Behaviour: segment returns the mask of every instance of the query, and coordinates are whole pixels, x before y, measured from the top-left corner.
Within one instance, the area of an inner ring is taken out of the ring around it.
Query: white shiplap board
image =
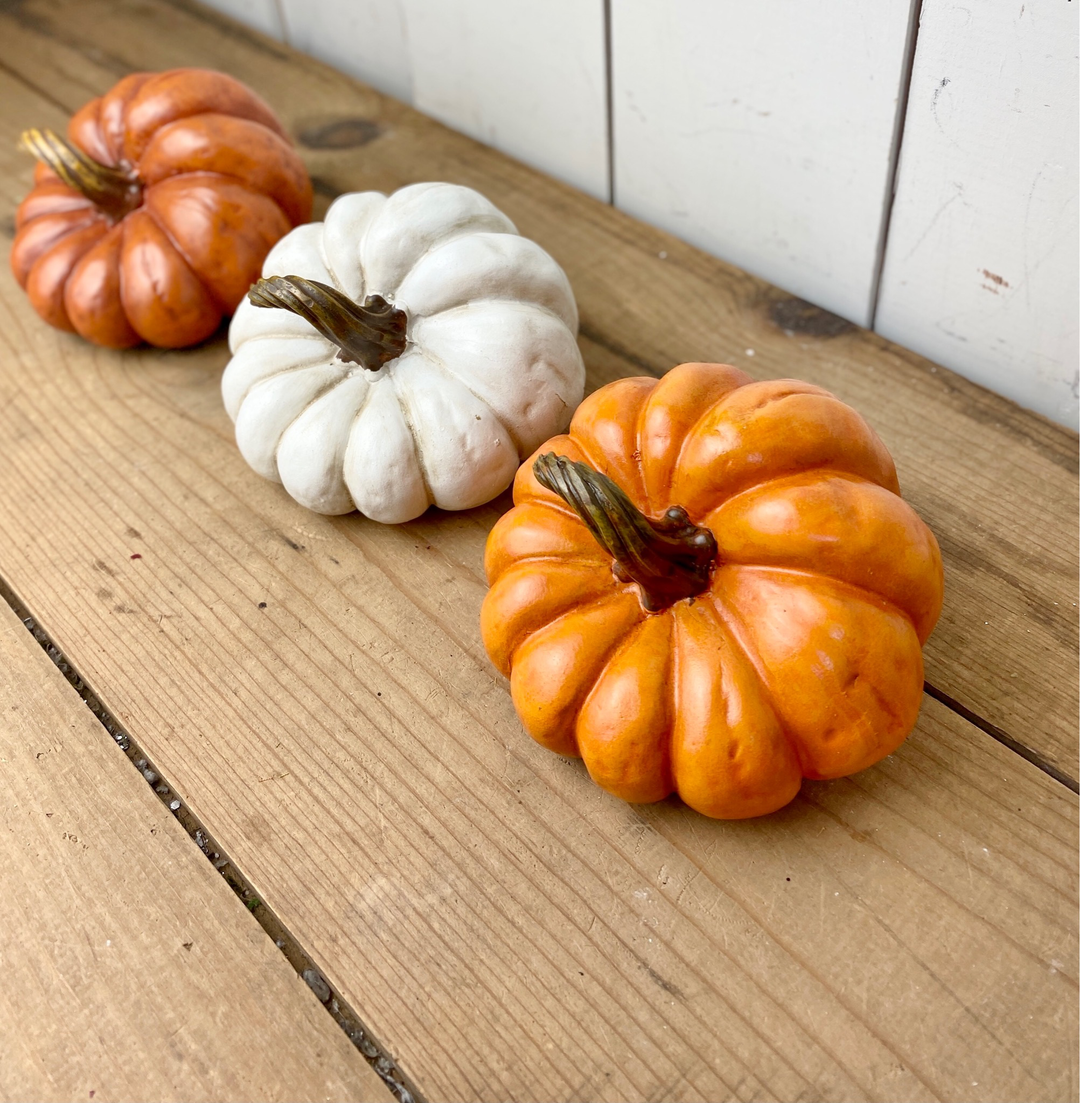
[[[1077,425],[1077,76],[1077,3],[1066,0],[924,0],[876,324],[879,332],[1061,423]]]
[[[612,32],[615,202],[618,206],[846,318],[865,324],[869,318],[912,11],[912,0],[674,0],[612,0]]]
[[[236,20],[254,28],[265,34],[280,40],[284,38],[280,9],[276,0],[210,0],[210,6]]]
[[[609,199],[604,0],[404,0],[415,106],[451,126],[602,199]]]
[[[290,45],[312,55],[393,97],[411,103],[413,98],[413,69],[405,25],[405,12],[401,0],[279,0],[284,16],[286,38]],[[221,6],[223,0],[213,0],[216,6]]]
[[[284,36],[290,44],[476,138],[603,200],[610,197],[607,113],[604,0],[374,0],[279,0],[284,17]],[[265,31],[266,27],[252,15],[259,0],[210,0],[213,6]]]

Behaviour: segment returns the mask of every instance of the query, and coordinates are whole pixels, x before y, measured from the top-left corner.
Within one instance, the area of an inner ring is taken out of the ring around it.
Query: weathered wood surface
[[[788,810],[760,822],[708,822],[671,802],[635,809],[604,796],[580,770],[529,743],[477,640],[482,540],[506,500],[461,516],[433,515],[399,528],[310,515],[244,467],[216,389],[226,354],[220,342],[190,353],[105,354],[38,323],[7,273],[0,277],[0,429],[7,466],[0,478],[0,573],[49,629],[99,695],[133,733],[275,911],[428,1097],[471,1099],[1070,1099],[1076,1092],[1076,798],[1065,788],[932,700],[902,751],[854,780],[809,786]],[[862,405],[897,454],[910,495],[946,539],[952,600],[931,661],[938,682],[1050,755],[1070,749],[1060,714],[1075,672],[1054,632],[1072,620],[1029,616],[1020,596],[1063,584],[1065,535],[1036,527],[1033,503],[1063,493],[1069,436],[865,334],[790,338],[764,320],[768,289],[285,51],[160,4],[29,3],[0,19],[0,82],[0,201],[10,210],[30,171],[10,150],[14,132],[29,121],[57,126],[64,106],[108,84],[126,65],[212,64],[238,73],[298,120],[305,113],[374,119],[382,135],[358,150],[310,154],[325,191],[441,176],[480,186],[565,263],[582,300],[591,383],[705,354],[778,374],[797,352],[799,370]],[[961,596],[975,592],[1013,629],[978,632]],[[986,489],[1011,456],[1018,468],[1007,497]],[[1029,676],[990,694],[1007,660]],[[1041,538],[1049,570],[1020,554]],[[663,312],[680,312],[679,333],[660,322]]]
[[[680,361],[713,359],[736,363],[757,377],[799,376],[829,388],[861,410],[892,450],[906,495],[938,534],[946,560],[946,608],[927,650],[927,679],[944,693],[1076,778],[1079,723],[1077,704],[1077,437],[870,333],[850,328],[834,336],[814,336],[829,320],[776,311],[775,289],[471,141],[313,61],[216,17],[147,0],[24,0],[3,17],[0,63],[68,110],[134,67],[163,68],[197,61],[235,73],[266,96],[299,134],[333,119],[360,119],[376,125],[356,128],[357,148],[305,151],[324,198],[353,188],[389,190],[420,179],[448,179],[477,187],[511,215],[523,233],[538,239],[565,266],[580,302],[591,385],[614,375],[661,373]],[[30,168],[15,160],[16,180],[8,184],[13,202]]]
[[[387,1089],[142,779],[6,604],[0,602],[0,859],[5,886],[0,895],[0,1101],[196,1099],[201,1100],[350,1100],[391,1103]]]

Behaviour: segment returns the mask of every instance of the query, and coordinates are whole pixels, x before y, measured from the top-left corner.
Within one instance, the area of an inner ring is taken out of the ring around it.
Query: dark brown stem
[[[683,507],[673,506],[656,522],[645,516],[615,482],[586,464],[547,452],[535,461],[532,469],[539,483],[568,502],[598,542],[613,557],[615,574],[623,581],[634,582],[640,587],[642,604],[648,612],[660,612],[681,599],[697,595],[707,589],[718,549],[714,535],[706,528],[693,525]]]
[[[142,187],[135,174],[101,164],[48,128],[33,128],[23,132],[20,138],[20,145],[50,168],[66,185],[78,191],[113,219],[118,220],[139,206],[142,200]]]
[[[319,282],[292,275],[261,278],[248,293],[249,300],[257,307],[287,309],[304,318],[322,334],[339,346],[338,359],[359,364],[368,370],[377,371],[386,363],[400,356],[407,346],[407,315],[378,295],[368,296],[362,306],[337,289]]]

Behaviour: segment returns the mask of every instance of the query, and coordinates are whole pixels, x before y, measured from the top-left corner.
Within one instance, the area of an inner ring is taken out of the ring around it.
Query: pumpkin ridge
[[[319,390],[301,407],[295,413],[283,430],[274,445],[273,451],[275,470],[278,470],[278,454],[283,438],[290,427],[309,409],[320,399],[336,387],[342,381],[341,376],[330,381]],[[261,380],[252,387],[250,393],[263,384],[276,380],[286,373],[282,372],[274,375],[265,380]],[[307,366],[307,370],[313,367],[319,367],[319,362]]]
[[[306,370],[326,364],[333,360],[333,356],[331,352],[327,357],[312,358],[304,362],[295,364],[257,380],[248,387],[237,404],[237,410],[254,390],[263,383],[278,379],[283,376]]]
[[[755,648],[750,647],[745,637],[745,626],[737,611],[731,608],[716,594],[708,589],[696,599],[703,601],[734,648],[740,652],[754,672],[763,697],[776,720],[777,724],[798,762],[801,772],[806,776],[805,756],[799,742],[783,720],[773,702],[772,681],[764,670],[760,655]]]
[[[512,442],[520,460],[523,454],[522,442],[517,432],[503,421],[486,400],[479,395],[468,381],[448,367],[443,358],[432,352],[428,348],[417,345],[413,345],[431,363],[447,377],[461,386],[482,406],[488,411],[494,420]]]
[[[668,639],[663,683],[667,689],[667,700],[664,708],[667,731],[655,742],[666,749],[665,775],[660,786],[664,791],[657,799],[663,799],[677,789],[672,766],[672,721],[675,705],[673,698],[676,683],[674,679],[677,648],[675,641],[676,626],[670,608],[659,614],[642,619],[632,627],[607,656],[593,678],[592,685],[578,706],[574,735],[579,751],[581,751],[580,727],[590,704],[608,673],[617,661],[630,649],[637,646],[643,633],[648,630],[651,622],[670,616],[670,622],[667,627]],[[586,756],[581,754],[588,771],[593,777],[593,771]]]
[[[47,217],[63,219],[65,224],[56,231],[56,238],[37,253],[28,265],[22,262],[21,256],[15,251],[21,243],[17,238],[12,250],[12,268],[17,279],[21,286],[25,287],[38,263],[55,248],[63,243],[68,236],[92,225],[96,219],[96,215],[90,212],[78,219],[64,220],[64,215],[77,214],[77,210],[67,212],[47,213],[30,221],[26,225],[32,225]],[[39,231],[44,223],[33,228]],[[18,261],[18,268],[14,265]]]
[[[719,405],[747,384],[739,384],[732,388],[705,408],[684,433],[675,458],[670,468],[671,478],[668,482],[673,481],[674,475],[682,465],[683,458],[688,442],[694,434],[703,420]],[[652,400],[652,394],[642,409],[647,408]],[[665,509],[672,504],[680,504],[670,502],[662,508]],[[658,379],[658,384],[665,379],[666,375]]]
[[[831,586],[848,593],[853,597],[870,605],[877,605],[883,607],[883,611],[894,613],[905,619],[915,631],[915,622],[909,613],[890,599],[876,592],[821,572],[790,567],[775,566],[768,564],[746,564],[727,561],[719,565],[724,569],[756,572],[763,574],[771,574],[823,580]],[[709,590],[709,595],[721,604],[721,599]],[[737,616],[732,609],[732,614]]]
[[[420,445],[413,413],[410,409],[407,399],[398,385],[398,380],[393,373],[387,373],[386,377],[390,383],[412,443],[413,459],[426,495],[429,508],[434,502],[434,496],[427,472],[422,461]]]
[[[179,245],[168,228],[148,205],[144,202],[140,208],[148,215],[168,242],[195,277],[206,293],[225,317],[229,316],[231,312],[218,298],[206,284],[201,275],[185,252]]]
[[[520,631],[515,634],[512,645],[507,647],[508,665],[512,669],[514,656],[533,636],[557,625],[568,617],[575,614],[589,611],[621,595],[625,587],[597,593],[587,600],[571,600],[570,604],[556,615],[538,625],[530,631]],[[491,589],[493,590],[514,574],[517,567],[528,561],[520,560],[502,573]],[[580,564],[569,561],[557,561],[553,564],[556,568],[564,566],[576,570]],[[587,567],[598,567],[603,565],[594,563],[585,563]],[[500,627],[500,632],[505,632],[505,621]]]

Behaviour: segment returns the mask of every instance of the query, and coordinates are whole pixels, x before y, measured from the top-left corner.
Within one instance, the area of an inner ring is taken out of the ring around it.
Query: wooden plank
[[[1073,429],[1078,421],[1077,239],[1078,112],[1076,108],[1078,5],[1042,0],[972,6],[955,0],[924,0],[876,327],[882,333]]]
[[[75,109],[92,85],[102,89],[128,68],[186,65],[194,55],[257,86],[296,128],[311,115],[363,122],[358,148],[306,150],[323,201],[340,190],[371,188],[387,191],[419,179],[448,179],[479,188],[557,258],[570,275],[581,308],[590,386],[620,375],[663,372],[678,362],[703,359],[732,362],[760,378],[796,375],[826,387],[861,410],[894,453],[905,495],[936,531],[946,562],[946,606],[927,650],[927,677],[937,689],[1075,778],[1080,724],[1077,705],[1077,437],[872,334],[852,328],[838,332],[828,317],[803,310],[763,283],[484,148],[278,44],[240,31],[228,37],[209,27],[195,9],[96,0],[28,0],[3,18],[0,62],[33,84],[49,71],[48,95]],[[12,204],[29,177],[29,167],[15,157],[6,187]]]
[[[626,0],[612,6],[612,97],[616,203],[622,209],[861,325],[869,323],[884,211],[891,184],[893,146],[912,7],[912,0],[893,0],[868,6],[856,0],[768,0],[751,4],[719,4],[711,0],[684,0],[660,5],[646,0]]]
[[[0,857],[6,886],[0,897],[0,1036],[0,1101],[155,1099],[391,1101],[390,1093],[106,733],[4,602],[0,603]]]
[[[811,785],[789,809],[762,821],[711,823],[671,802],[641,809],[620,804],[592,786],[579,765],[545,753],[522,736],[503,683],[493,674],[477,639],[482,539],[506,501],[463,515],[433,515],[399,528],[309,514],[242,465],[217,394],[221,344],[184,354],[101,352],[36,323],[8,274],[0,274],[0,426],[9,466],[0,484],[0,572],[61,643],[83,675],[155,758],[266,900],[429,1097],[462,1099],[797,1098],[1067,1100],[1076,1092],[1076,800],[1070,792],[932,700],[905,748],[875,769],[848,781]],[[199,22],[160,7],[161,21],[126,22],[127,51],[185,32],[188,56],[215,45]],[[31,106],[48,125],[57,118],[26,86],[2,81],[0,127]],[[586,341],[594,384],[623,362]],[[10,188],[14,169],[0,132],[0,187]],[[554,189],[565,217],[583,201]]]
[[[9,277],[2,277],[2,423],[13,468],[2,489],[2,572],[62,642],[78,668],[173,779],[175,787],[428,1096],[461,1099],[793,1098],[950,1099],[978,1089],[983,1100],[1067,1100],[1075,1089],[1075,798],[1066,790],[932,701],[904,750],[853,781],[811,786],[790,809],[765,821],[730,825],[706,821],[671,802],[636,810],[604,796],[579,768],[528,743],[476,640],[484,514],[428,520],[390,530],[351,517],[333,521],[307,514],[237,464],[224,420],[203,424],[213,404],[220,350],[189,356],[91,354],[69,338],[21,324]]]

